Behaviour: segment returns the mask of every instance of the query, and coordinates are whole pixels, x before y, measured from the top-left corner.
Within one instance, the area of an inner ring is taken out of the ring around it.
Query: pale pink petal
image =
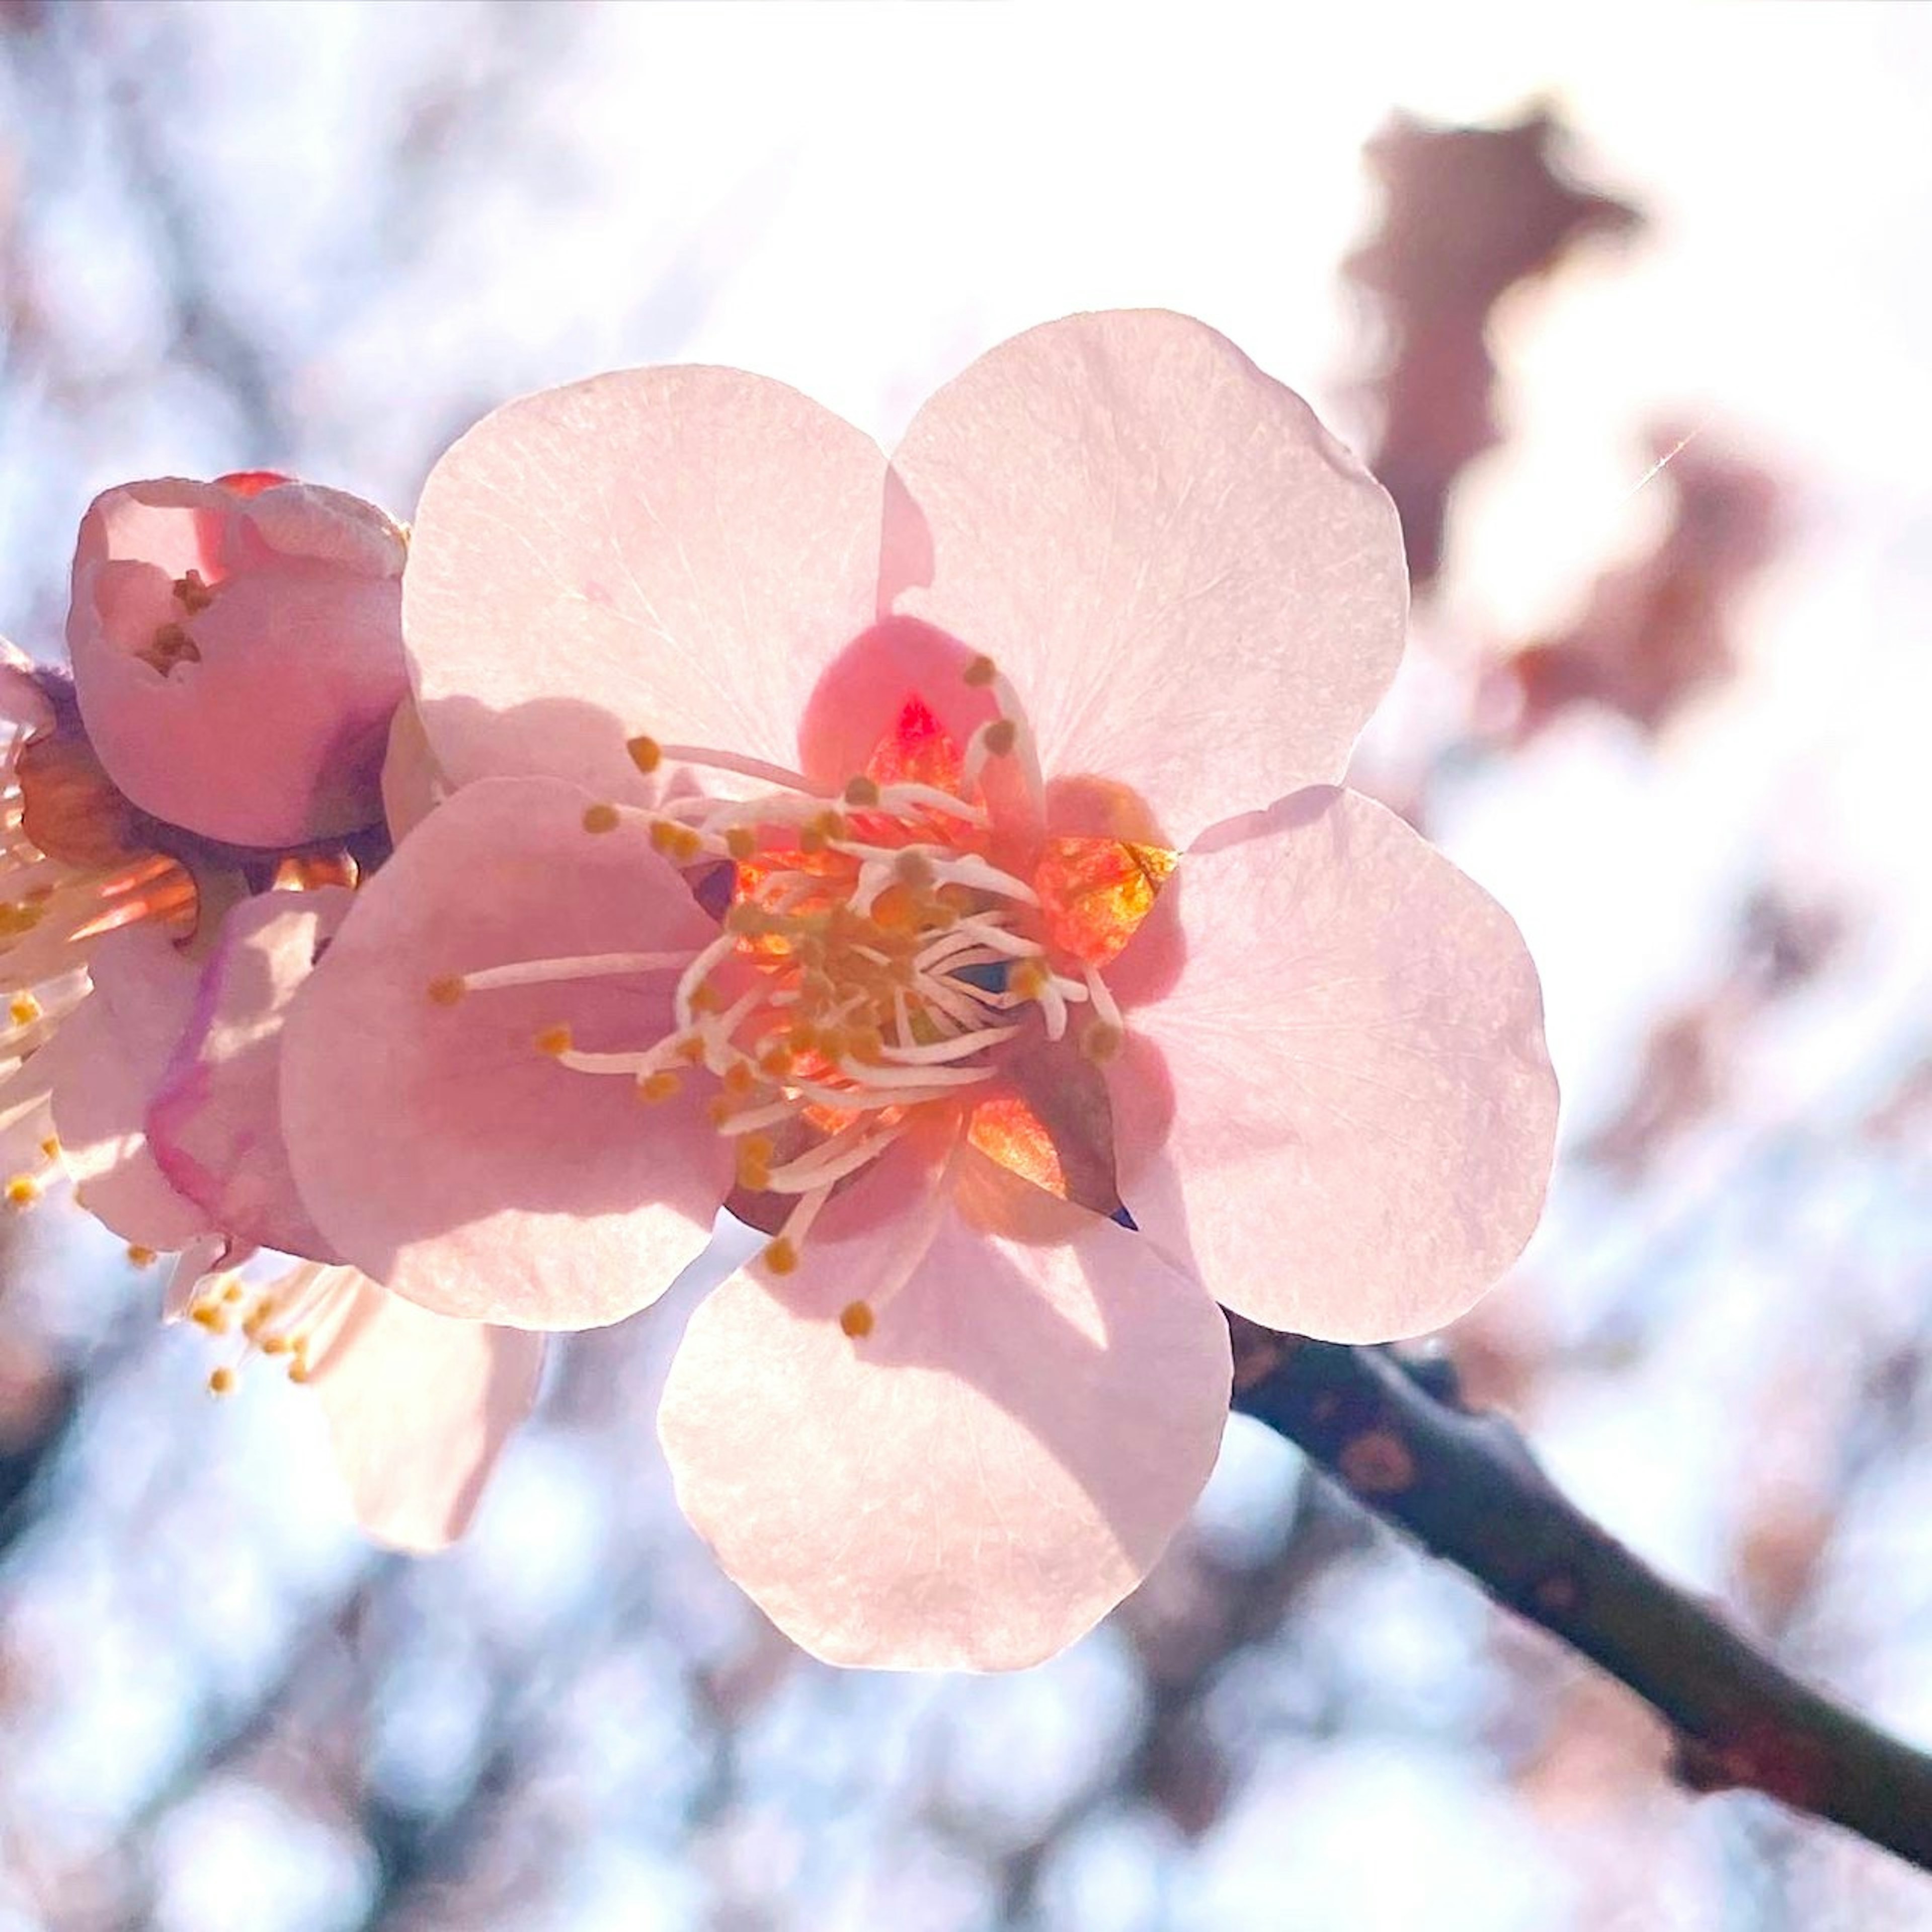
[[[870,440],[784,385],[728,369],[676,367],[621,372],[521,399],[488,416],[442,458],[427,482],[413,532],[404,622],[426,728],[439,760],[457,784],[493,773],[550,772],[624,797],[643,784],[623,749],[628,735],[730,750],[790,766],[798,720],[820,668],[874,616],[885,458]]]
[[[68,632],[78,698],[91,743],[116,786],[145,812],[205,836],[244,845],[277,848],[354,830],[380,816],[378,778],[390,717],[407,687],[399,624],[404,538],[380,510],[341,493],[285,482],[246,498],[219,484],[163,479],[111,489],[95,500],[80,526]]]
[[[658,1422],[681,1504],[730,1574],[788,1635],[816,1655],[838,1664],[909,1668],[1016,1669],[1050,1656],[1090,1628],[1142,1579],[1205,1482],[1218,1449],[1229,1392],[1228,1346],[1224,1322],[1197,1283],[1164,1261],[1150,1242],[1094,1216],[1073,1240],[1035,1246],[981,1232],[956,1202],[940,1218],[930,1248],[862,1340],[848,1339],[838,1319],[854,1284],[840,1256],[808,1243],[799,1273],[776,1285],[737,1276],[698,1310],[673,1366]],[[976,1194],[1022,1186],[969,1152]]]
[[[473,1514],[488,1477],[510,1435],[527,1414],[538,1391],[544,1343],[538,1334],[437,1316],[358,1277],[351,1307],[311,1375],[358,1524],[375,1540],[416,1552],[440,1549],[461,1535]]]
[[[1270,1327],[1349,1342],[1397,1339],[1440,1327],[1468,1307],[1516,1256],[1536,1224],[1550,1170],[1557,1103],[1535,970],[1513,920],[1490,897],[1380,804],[1347,791],[1316,787],[1213,832],[1187,855],[1148,922],[1152,942],[1176,921],[1186,950],[1178,982],[1168,997],[1130,1016],[1141,1052],[1111,1070],[1126,1205],[1145,1234],[1196,1268],[1216,1300]],[[1136,1153],[1159,1138],[1158,1114],[1173,1112],[1163,1155],[1150,1166]]]
[[[200,1206],[212,1226],[244,1242],[316,1260],[337,1258],[310,1217],[296,1189],[281,1133],[279,1086],[282,1028],[290,1001],[349,909],[352,895],[338,887],[302,892],[274,892],[243,902],[226,916],[218,944],[203,967],[194,1006],[146,1113],[146,1129],[155,1161],[178,1193]]]
[[[194,1009],[199,972],[158,928],[139,925],[106,934],[94,944],[90,962],[93,988],[37,1059],[47,1058],[55,1129],[80,1201],[98,1220],[129,1241],[161,1251],[179,1249],[212,1226],[206,1212],[174,1190],[154,1159],[143,1128],[147,1106]]]
[[[572,1072],[535,1047],[538,1033],[566,1024],[579,1048],[616,1052],[650,1047],[672,1030],[673,971],[470,992],[452,1006],[431,999],[431,982],[492,965],[620,952],[695,952],[718,933],[633,817],[601,833],[584,829],[588,795],[552,780],[494,780],[465,788],[426,818],[359,892],[348,919],[291,1008],[284,1043],[283,1125],[296,1180],[316,1225],[336,1250],[378,1280],[437,1312],[530,1328],[588,1326],[617,1319],[651,1301],[704,1246],[731,1166],[728,1150],[705,1118],[699,1079],[668,1103],[641,1104],[632,1078]]]
[[[381,778],[384,816],[391,839],[398,842],[447,796],[449,788],[430,748],[416,703],[410,698],[398,706],[392,719]]]
[[[1212,329],[1169,313],[1121,312],[1076,316],[1030,331],[983,356],[924,406],[896,455],[882,586],[896,611],[925,619],[994,658],[1010,678],[1032,723],[1048,776],[1098,776],[1136,787],[1175,845],[1229,813],[1257,808],[1299,784],[1340,778],[1354,740],[1392,676],[1402,650],[1407,592],[1398,526],[1388,496],[1301,402]]]

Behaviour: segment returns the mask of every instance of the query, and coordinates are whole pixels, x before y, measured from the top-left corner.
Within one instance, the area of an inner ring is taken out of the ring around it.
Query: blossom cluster
[[[1473,1303],[1528,1239],[1546,1187],[1556,1108],[1534,969],[1508,915],[1395,816],[1340,782],[1403,647],[1406,580],[1389,500],[1301,402],[1209,328],[1168,314],[1076,316],[995,348],[928,401],[893,454],[782,384],[718,368],[626,370],[510,403],[440,458],[409,531],[359,500],[266,472],[110,489],[81,524],[64,670],[7,658],[0,976],[12,1003],[0,1116],[14,1206],[64,1178],[139,1261],[177,1253],[166,1310],[209,1331],[218,1392],[255,1362],[314,1387],[360,1521],[383,1540],[430,1549],[461,1533],[495,1456],[538,1393],[545,1336],[636,1315],[706,1248],[722,1208],[764,1240],[688,1323],[658,1417],[679,1500],[731,1576],[802,1646],[838,1663],[1003,1669],[1036,1661],[1081,1634],[1144,1576],[1208,1478],[1228,1408],[1228,1309],[1280,1330],[1366,1342],[1436,1328]]]

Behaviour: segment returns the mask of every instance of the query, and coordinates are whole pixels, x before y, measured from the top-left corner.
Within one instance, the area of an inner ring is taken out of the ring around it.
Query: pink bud
[[[112,781],[143,811],[202,836],[241,844],[280,848],[352,831],[380,818],[380,776],[390,717],[408,688],[399,624],[405,533],[379,508],[346,494],[254,471],[208,483],[164,478],[108,490],[91,505],[80,529],[68,633],[81,712],[92,745]]]

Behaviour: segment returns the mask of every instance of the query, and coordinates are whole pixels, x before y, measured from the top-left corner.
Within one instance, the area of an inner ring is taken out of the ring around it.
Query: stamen
[[[597,802],[586,808],[582,816],[583,829],[588,833],[604,834],[615,830],[621,823],[621,815],[616,806],[606,802]]]
[[[439,1004],[454,1004],[465,991],[480,991],[687,968],[696,956],[689,951],[588,955],[572,958],[532,960],[480,969],[432,982],[429,996]]]
[[[659,759],[726,772],[762,782],[779,790],[819,798],[836,795],[831,790],[786,768],[748,756],[701,747],[672,744],[657,745],[646,738],[642,741],[656,752]],[[634,761],[638,758],[637,740],[630,740]]]
[[[842,1333],[849,1338],[856,1340],[864,1339],[871,1334],[874,1326],[875,1317],[871,1306],[862,1300],[849,1303],[841,1312],[839,1323]]]

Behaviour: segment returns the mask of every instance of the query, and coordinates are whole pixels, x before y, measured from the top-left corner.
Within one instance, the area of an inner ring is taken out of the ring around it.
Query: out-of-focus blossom
[[[98,496],[82,522],[75,561],[68,638],[82,713],[93,746],[116,784],[147,813],[204,836],[248,847],[287,847],[357,830],[380,818],[380,775],[392,718],[407,687],[399,632],[400,582],[406,549],[404,532],[379,508],[350,495],[261,472],[205,483],[172,478],[122,485]]]
[[[1576,184],[1562,164],[1566,130],[1546,111],[1501,128],[1438,128],[1401,115],[1366,148],[1366,160],[1385,197],[1376,232],[1348,259],[1346,273],[1379,305],[1387,344],[1372,383],[1382,417],[1371,466],[1390,491],[1400,510],[1412,575],[1419,585],[1433,580],[1442,559],[1448,497],[1462,470],[1498,440],[1492,402],[1497,370],[1486,340],[1492,310],[1514,286],[1550,272],[1583,236],[1628,232],[1641,220],[1634,208]]]
[[[1010,1666],[1065,1644],[1138,1581],[1199,1489],[1219,1444],[1230,1368],[1216,1298],[1272,1325],[1357,1339],[1415,1333],[1466,1307],[1521,1247],[1541,1203],[1555,1105],[1534,970],[1507,915],[1384,810],[1332,785],[1401,652],[1405,584],[1389,502],[1295,398],[1198,323],[1128,314],[1053,324],[996,350],[927,404],[895,459],[792,391],[732,370],[646,370],[533,397],[497,412],[445,457],[424,493],[406,613],[427,740],[459,788],[368,887],[290,1016],[284,1120],[303,1199],[342,1254],[400,1293],[446,1313],[546,1327],[609,1322],[649,1302],[702,1245],[722,1193],[772,1239],[692,1319],[660,1418],[682,1503],[735,1576],[808,1648],[847,1662]]]
[[[1496,670],[1483,696],[1484,708],[1519,741],[1528,740],[1573,707],[1594,705],[1621,714],[1652,736],[1692,700],[1729,680],[1737,668],[1734,607],[1777,551],[1784,520],[1783,493],[1770,475],[1667,425],[1651,440],[1652,454],[1660,466],[1650,486],[1666,494],[1673,505],[1669,526],[1650,554],[1600,578],[1579,620],[1566,631],[1516,651]]]

